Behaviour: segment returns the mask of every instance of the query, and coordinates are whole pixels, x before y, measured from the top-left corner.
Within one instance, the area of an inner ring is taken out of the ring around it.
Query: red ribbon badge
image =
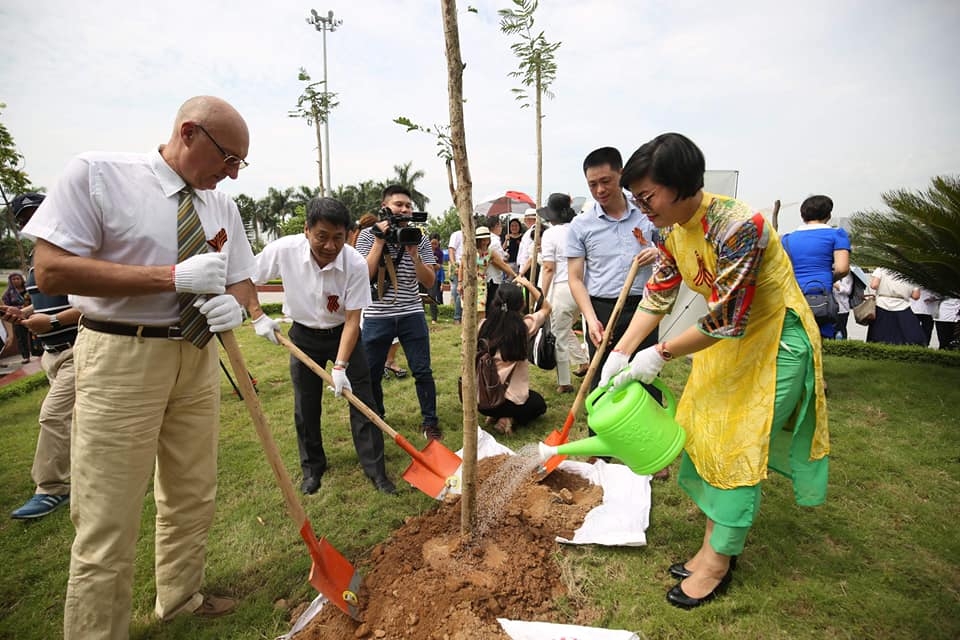
[[[327,298],[327,303],[326,307],[329,312],[333,313],[339,311],[340,305],[338,299],[339,295],[329,295]]]
[[[220,252],[227,241],[227,235],[225,229],[221,228],[213,238],[206,241],[209,246],[216,252]]]
[[[633,232],[634,236],[640,244],[642,246],[646,246],[652,243],[644,238],[643,231],[638,227],[634,227]]]

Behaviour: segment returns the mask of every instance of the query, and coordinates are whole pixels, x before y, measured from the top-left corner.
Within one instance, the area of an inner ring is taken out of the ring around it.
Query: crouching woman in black
[[[542,308],[534,313],[523,315],[524,301],[521,288],[513,284],[505,283],[498,287],[485,319],[478,328],[478,350],[485,346],[493,354],[501,382],[509,380],[505,402],[494,408],[479,411],[487,416],[486,425],[505,435],[511,435],[514,425],[523,425],[546,413],[546,404],[543,397],[529,386],[528,342],[530,338],[541,328],[551,312],[551,305],[544,299]],[[516,282],[527,288],[533,301],[538,300],[541,294],[526,278],[517,278]]]

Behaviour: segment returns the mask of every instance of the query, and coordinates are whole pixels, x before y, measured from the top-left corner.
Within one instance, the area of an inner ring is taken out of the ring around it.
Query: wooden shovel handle
[[[237,341],[233,331],[227,331],[220,334],[227,355],[242,392],[242,396],[252,419],[257,434],[284,498],[289,514],[300,530],[307,521],[307,517],[286,468],[283,464],[279,451],[273,438],[257,394],[254,388]]]
[[[577,415],[582,408],[591,386],[592,381],[599,367],[605,351],[612,337],[613,332],[640,267],[638,260],[634,258],[626,279],[610,316],[605,326],[601,342],[596,351],[586,374],[583,379],[570,412],[573,416]],[[565,431],[569,432],[569,427],[565,426]]]
[[[328,372],[280,332],[274,332],[279,341],[287,350],[308,367],[328,385],[333,386],[333,380]],[[344,389],[342,394],[347,400],[385,433],[392,438],[396,440],[398,433],[385,423],[381,417],[358,398],[350,390]]]

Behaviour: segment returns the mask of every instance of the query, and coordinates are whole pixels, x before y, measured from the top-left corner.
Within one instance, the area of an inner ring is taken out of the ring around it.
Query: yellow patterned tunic
[[[699,331],[722,340],[694,355],[692,371],[678,406],[677,421],[688,431],[686,450],[701,477],[712,486],[722,489],[756,485],[767,476],[771,424],[773,420],[776,385],[776,361],[785,314],[790,308],[798,315],[814,349],[816,425],[808,459],[817,461],[829,453],[826,402],[824,398],[819,330],[794,277],[792,268],[774,229],[762,217],[737,200],[704,192],[700,208],[688,222],[661,230],[660,256],[639,309],[664,315],[672,310],[681,281],[707,299],[708,313],[698,320]]]

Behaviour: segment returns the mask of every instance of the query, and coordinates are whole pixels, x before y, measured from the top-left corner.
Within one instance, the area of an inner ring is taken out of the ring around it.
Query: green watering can
[[[661,470],[673,461],[683,448],[687,434],[675,420],[676,402],[674,395],[658,378],[653,383],[663,394],[666,405],[662,407],[637,381],[612,389],[608,386],[596,389],[588,397],[585,404],[588,416],[587,423],[597,435],[557,446],[539,443],[539,454],[543,462],[556,455],[603,456],[615,457],[626,463],[631,470],[640,475],[649,475]]]

